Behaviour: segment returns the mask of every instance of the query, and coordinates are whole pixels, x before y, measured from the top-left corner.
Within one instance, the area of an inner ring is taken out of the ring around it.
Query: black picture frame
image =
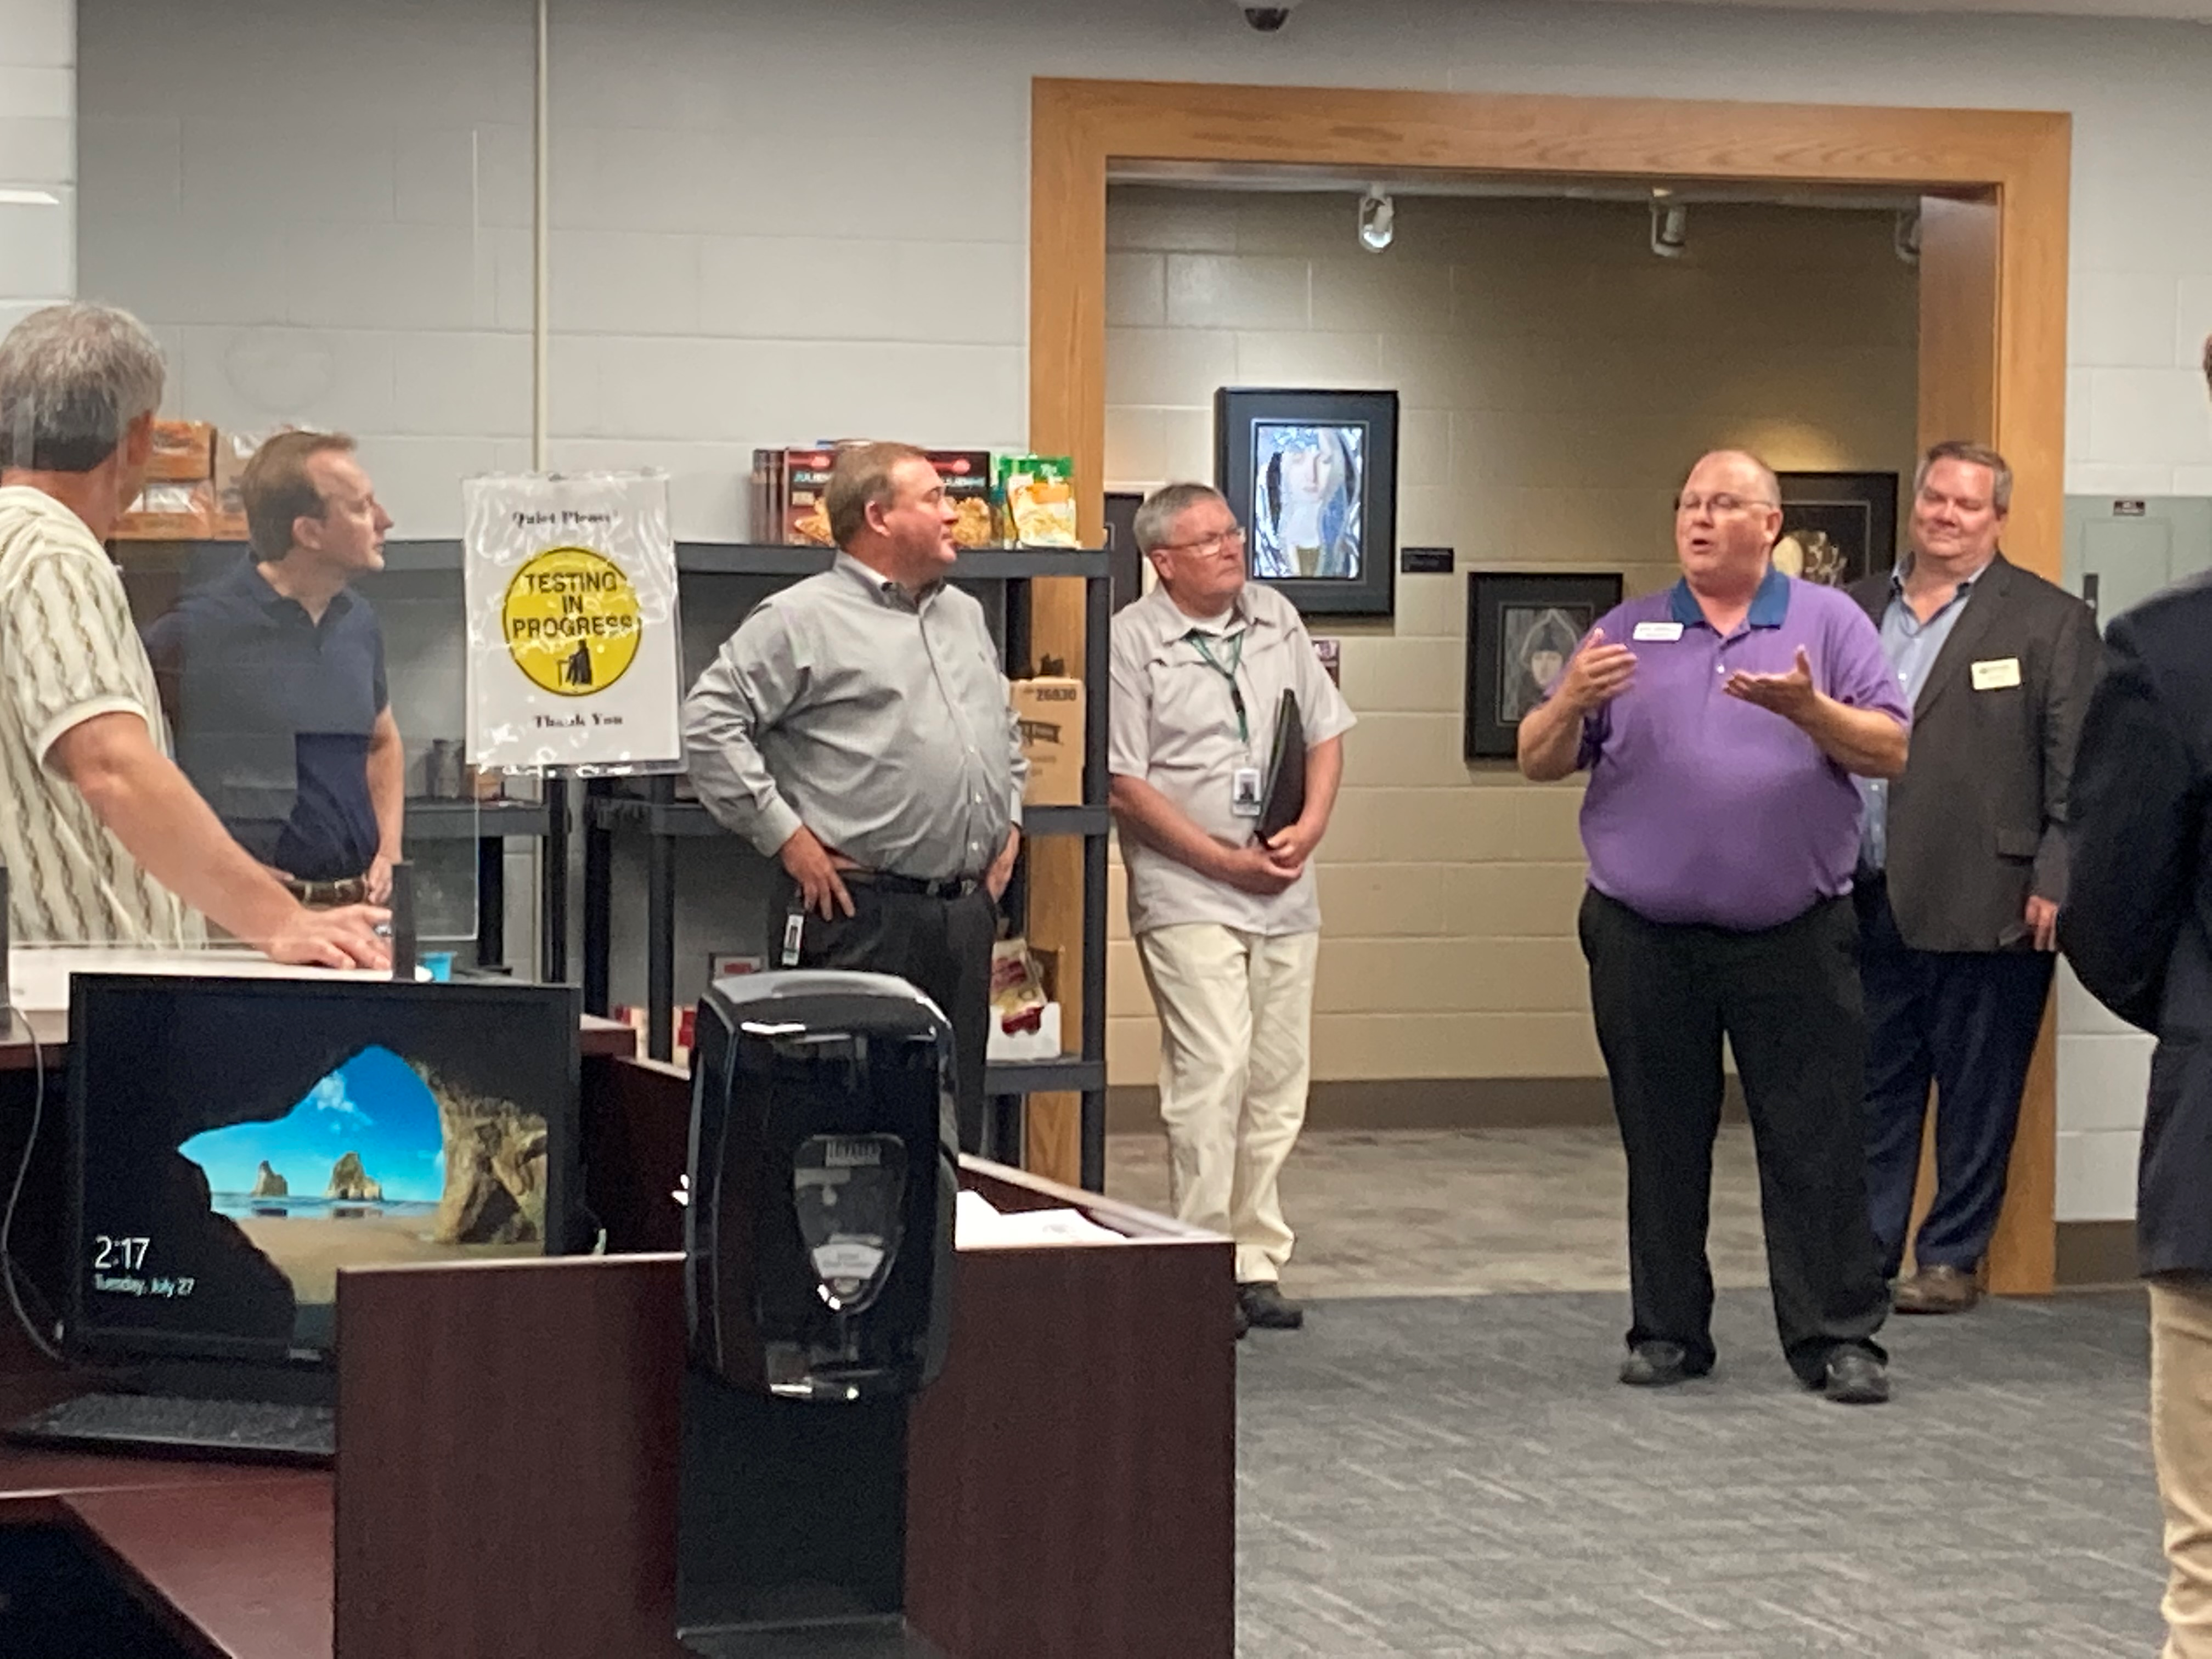
[[[1398,396],[1395,391],[1352,392],[1224,387],[1215,397],[1216,483],[1246,529],[1249,574],[1283,592],[1304,616],[1389,616],[1395,608]],[[1285,480],[1286,465],[1308,478],[1305,489]]]
[[[1117,612],[1143,596],[1143,556],[1136,544],[1134,528],[1135,515],[1145,497],[1137,492],[1108,491],[1104,496],[1105,550],[1109,557],[1111,611]]]
[[[1893,472],[1822,472],[1778,473],[1784,524],[1774,553],[1775,563],[1789,575],[1843,588],[1873,573],[1892,569],[1897,558],[1899,473]]]
[[[1463,755],[1468,761],[1509,760],[1515,757],[1519,721],[1548,691],[1572,651],[1600,618],[1622,601],[1625,581],[1620,573],[1474,572],[1469,574],[1463,719]]]

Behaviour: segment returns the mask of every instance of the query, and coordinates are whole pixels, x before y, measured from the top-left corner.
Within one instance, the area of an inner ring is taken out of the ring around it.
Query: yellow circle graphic
[[[543,690],[565,696],[589,696],[620,680],[636,656],[641,637],[642,618],[635,586],[617,564],[595,550],[563,545],[546,550],[523,563],[511,581],[501,606],[506,647],[521,672]]]

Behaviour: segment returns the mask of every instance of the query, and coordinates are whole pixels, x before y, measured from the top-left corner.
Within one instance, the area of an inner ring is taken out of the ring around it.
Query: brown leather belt
[[[336,880],[307,881],[290,880],[283,884],[304,906],[312,909],[336,908],[368,902],[367,878],[356,877]]]

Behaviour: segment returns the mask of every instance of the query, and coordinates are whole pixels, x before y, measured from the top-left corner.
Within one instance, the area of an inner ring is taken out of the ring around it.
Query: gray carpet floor
[[[2161,1636],[2158,1511],[2146,1440],[2144,1304],[2135,1292],[1991,1304],[1965,1318],[1890,1322],[1895,1401],[1879,1408],[1838,1408],[1802,1389],[1780,1360],[1763,1291],[1723,1291],[1715,1328],[1722,1358],[1714,1376],[1668,1391],[1629,1390],[1613,1381],[1626,1309],[1617,1293],[1329,1300],[1311,1304],[1304,1333],[1255,1333],[1240,1348],[1240,1654],[1243,1659],[1369,1659],[1383,1656],[1686,1655],[1722,1659],[1808,1655],[2076,1656],[2154,1656]]]

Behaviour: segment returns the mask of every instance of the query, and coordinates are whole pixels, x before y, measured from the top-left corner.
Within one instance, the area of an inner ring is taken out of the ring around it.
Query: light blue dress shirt
[[[1936,662],[1967,603],[1982,571],[1960,582],[1952,598],[1931,617],[1923,622],[1905,599],[1902,584],[1909,565],[1893,573],[1889,601],[1879,629],[1883,649],[1909,706],[1916,705]],[[1862,872],[1878,872],[1886,870],[1887,780],[1856,778],[1863,803],[1859,867]]]

